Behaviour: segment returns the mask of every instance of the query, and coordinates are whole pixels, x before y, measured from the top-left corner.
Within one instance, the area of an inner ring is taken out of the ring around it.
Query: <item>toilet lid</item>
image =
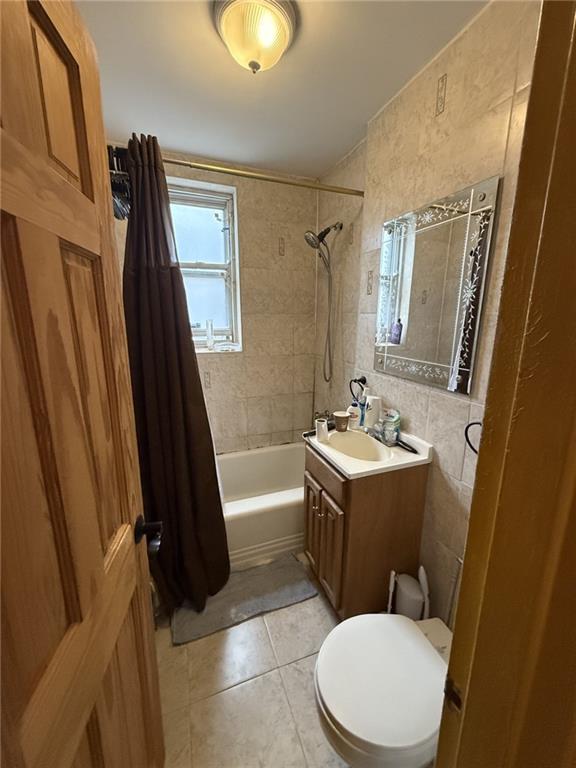
[[[369,750],[409,750],[428,741],[435,743],[440,723],[447,666],[413,621],[404,616],[380,614],[367,614],[348,619],[333,629],[324,642],[318,656],[316,668],[316,686],[323,705],[335,723],[352,741]]]

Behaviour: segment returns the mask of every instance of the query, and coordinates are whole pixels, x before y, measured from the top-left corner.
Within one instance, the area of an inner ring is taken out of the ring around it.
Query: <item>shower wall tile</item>
[[[315,317],[313,312],[309,314],[301,314],[293,317],[293,351],[295,355],[308,354],[313,354],[315,350]]]
[[[361,314],[358,319],[356,349],[356,365],[363,370],[372,370],[374,357],[374,348],[376,321],[376,314]]]
[[[224,437],[217,433],[214,437],[215,452],[219,454],[247,450],[248,448],[247,438],[245,435],[234,437]]]
[[[253,449],[258,448],[267,447],[271,445],[271,436],[270,432],[265,434],[249,434],[247,438],[247,449]]]
[[[271,430],[273,434],[284,433],[293,429],[293,395],[281,395],[270,398],[270,414]]]
[[[293,429],[300,432],[303,430],[310,429],[313,421],[312,413],[313,401],[313,393],[308,393],[306,394],[295,394],[293,400]]]
[[[247,434],[262,436],[262,434],[268,434],[272,431],[271,420],[271,407],[270,400],[265,397],[255,397],[246,399],[247,417]]]
[[[377,312],[380,258],[380,249],[375,249],[362,254],[360,266],[360,285],[358,305],[358,312],[365,314],[374,314]]]
[[[468,420],[481,420],[488,386],[492,352],[498,337],[497,320],[518,167],[541,2],[492,3],[368,123],[366,140],[342,160],[322,181],[365,189],[364,201],[326,193],[319,194],[319,226],[341,219],[344,223],[343,236],[353,228],[352,245],[344,245],[345,237],[334,248],[333,270],[337,287],[333,318],[335,341],[334,378],[328,385],[321,377],[326,302],[321,273],[318,282],[315,400],[315,410],[340,408],[348,399],[347,382],[350,377],[365,374],[373,392],[381,396],[385,405],[400,409],[404,430],[426,437],[434,444],[435,454],[429,481],[421,554],[431,585],[433,614],[451,620],[464,549],[477,457],[465,445],[463,430]],[[371,296],[367,294],[367,271],[378,269],[382,222],[492,175],[501,176],[500,209],[488,273],[471,397],[455,395],[373,371],[371,350],[377,305],[377,283]],[[435,117],[436,84],[441,75],[447,74],[447,98],[444,113]]]
[[[263,315],[258,314],[254,315],[245,315],[243,321],[243,335],[245,354],[245,358],[253,356],[280,355],[278,354],[291,355],[294,351],[294,345],[293,316],[286,314],[275,314]]]
[[[314,355],[294,355],[294,370],[293,389],[294,393],[312,393],[314,390],[314,368],[315,360]]]
[[[265,399],[275,395],[287,395],[292,393],[294,375],[294,357],[290,355],[282,355],[280,356],[254,356],[246,360],[246,396],[251,397],[257,397]]]
[[[315,300],[315,272],[313,268],[309,268],[290,272],[285,272],[279,275],[279,280],[283,280],[291,285],[291,310],[293,314],[300,315],[309,315],[314,312]]]
[[[293,442],[293,434],[291,430],[287,430],[289,431],[272,432],[270,436],[270,445],[281,445]],[[298,433],[297,441],[301,439],[300,433]]]
[[[267,315],[274,314],[285,314],[290,313],[294,298],[292,273],[277,268],[273,269],[261,268],[241,267],[241,291],[242,313],[246,316],[253,314]]]

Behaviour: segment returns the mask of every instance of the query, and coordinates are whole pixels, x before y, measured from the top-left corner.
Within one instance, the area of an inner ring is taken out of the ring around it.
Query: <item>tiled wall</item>
[[[540,4],[536,2],[494,2],[369,123],[366,141],[342,161],[323,181],[366,189],[364,203],[331,194],[321,194],[319,205],[320,226],[339,218],[346,224],[333,249],[336,290],[335,377],[329,386],[320,377],[321,350],[317,341],[316,410],[339,408],[348,404],[347,380],[362,373],[386,404],[400,408],[404,428],[433,442],[436,452],[429,478],[421,557],[430,578],[433,614],[448,619],[459,572],[458,558],[463,557],[475,470],[475,456],[465,445],[463,430],[468,421],[482,419],[489,372],[530,79]],[[368,270],[377,275],[382,222],[498,173],[503,179],[499,218],[488,278],[472,397],[451,394],[372,371],[377,289],[367,295]],[[435,116],[437,78],[447,74],[447,95],[444,113]],[[319,282],[319,341],[321,341],[326,297]]]
[[[166,174],[237,187],[243,352],[199,353],[198,358],[216,449],[219,453],[288,442],[300,438],[302,430],[309,428],[312,418],[314,378],[315,256],[303,239],[304,231],[316,228],[317,193],[306,189],[198,171],[166,164]],[[126,223],[117,222],[118,248],[123,254]],[[184,155],[169,156],[187,159]]]

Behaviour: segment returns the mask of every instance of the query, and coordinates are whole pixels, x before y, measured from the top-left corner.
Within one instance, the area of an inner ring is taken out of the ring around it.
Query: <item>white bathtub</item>
[[[286,552],[302,552],[304,537],[304,442],[218,455],[217,462],[224,502],[224,510],[231,564],[235,570],[256,565]]]

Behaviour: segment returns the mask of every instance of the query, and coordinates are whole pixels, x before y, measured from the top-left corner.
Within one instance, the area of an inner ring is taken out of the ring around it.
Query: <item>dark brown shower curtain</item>
[[[166,179],[157,138],[133,135],[128,145],[128,169],[131,187],[131,209],[128,224],[124,270],[124,305],[129,351],[145,517],[150,521],[163,520],[164,528],[160,552],[151,562],[152,571],[165,604],[170,611],[186,600],[197,610],[203,610],[207,597],[221,590],[229,576],[228,550],[212,439],[189,322],[184,285],[177,258]]]

